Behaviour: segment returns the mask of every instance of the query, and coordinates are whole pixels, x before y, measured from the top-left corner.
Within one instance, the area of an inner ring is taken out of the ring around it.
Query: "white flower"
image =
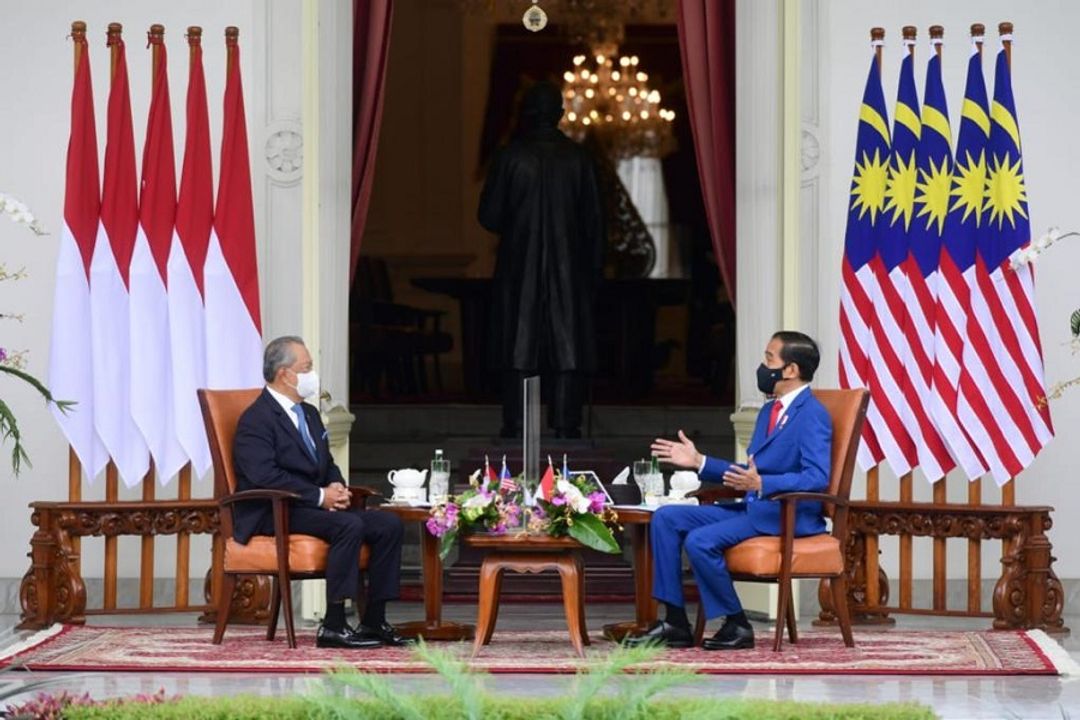
[[[486,496],[483,494],[477,494],[465,501],[465,502],[462,506],[463,509],[483,508],[488,506],[493,500],[493,496]]]
[[[34,216],[26,205],[14,197],[0,191],[0,212],[8,214],[11,220],[16,223],[25,225],[36,234],[41,235],[46,234],[40,222]]]
[[[575,512],[580,513],[588,512],[590,506],[590,502],[577,487],[565,480],[559,480],[556,485],[557,491],[565,496],[568,505],[570,505]]]

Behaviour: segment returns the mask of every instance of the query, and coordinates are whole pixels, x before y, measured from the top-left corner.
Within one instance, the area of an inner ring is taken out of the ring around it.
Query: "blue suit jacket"
[[[316,445],[318,460],[314,461],[308,453],[299,432],[283,407],[264,389],[252,405],[241,415],[234,440],[233,455],[238,491],[265,488],[295,492],[301,496],[293,504],[318,508],[321,488],[335,482],[345,482],[330,454],[327,434],[317,410],[307,403],[302,403],[308,428]],[[233,512],[234,538],[245,544],[265,519],[271,517],[270,501],[250,501],[235,504]]]
[[[781,492],[827,492],[830,475],[832,423],[827,411],[808,389],[800,393],[786,410],[778,426],[771,434],[767,433],[768,421],[774,401],[765,404],[759,413],[747,453],[752,456],[762,479],[762,492],[748,494],[745,499],[748,515],[755,529],[765,535],[778,535],[780,531],[780,502],[760,499]],[[825,531],[822,503],[804,501],[797,504],[795,532],[797,536],[818,534]],[[708,456],[700,478],[706,482],[722,482],[724,474],[733,463]]]

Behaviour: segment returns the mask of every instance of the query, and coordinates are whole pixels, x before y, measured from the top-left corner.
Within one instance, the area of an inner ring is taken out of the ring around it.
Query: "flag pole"
[[[999,34],[1006,59],[1007,65],[1011,73],[1012,55],[1012,38],[1014,30],[1013,22],[1005,21],[998,24]],[[1011,478],[1001,487],[1001,504],[1004,506],[1011,506],[1015,505],[1015,478]]]
[[[69,445],[69,451],[68,498],[70,502],[81,502],[81,481],[82,469],[81,462],[73,446]],[[87,26],[85,21],[73,21],[71,25],[71,37],[73,44],[73,58],[74,72],[77,73],[79,64],[86,46],[86,30]],[[81,538],[72,538],[72,544],[73,550],[76,554],[80,553]]]
[[[153,606],[154,551],[154,536],[144,536],[141,543],[140,590],[140,608],[148,608]],[[152,24],[147,33],[147,43],[151,51],[151,96],[158,85],[158,71],[160,66],[163,46],[164,26],[160,24]],[[142,481],[142,501],[147,502],[155,501],[155,465],[152,457],[147,472]]]
[[[874,27],[870,29],[871,40],[871,44],[875,49],[875,55],[878,66],[879,72],[881,71],[882,61],[882,54],[885,36],[885,29],[881,27]]]
[[[1012,72],[1012,42],[1013,24],[1007,21],[1003,23],[998,23],[998,34],[1001,38],[1001,46],[1005,53],[1005,65],[1009,65],[1009,71]],[[1006,507],[1011,507],[1016,504],[1016,478],[1011,477],[1008,482],[1001,486],[1001,504]]]
[[[176,577],[175,604],[179,606],[187,606],[189,599],[190,551],[190,534],[183,532],[177,535]],[[192,465],[189,461],[179,470],[177,497],[180,501],[190,500],[191,496]],[[191,64],[194,63],[197,50],[201,43],[202,28],[198,26],[188,26],[186,37],[189,47],[189,77]]]
[[[913,575],[913,537],[909,535],[901,535],[899,545],[900,585],[900,608],[910,608],[912,604],[912,586],[909,580]],[[900,503],[913,503],[913,475],[911,471],[899,476],[899,487]],[[902,38],[908,54],[913,64],[915,58],[917,34],[917,27],[912,25],[902,27]],[[943,488],[943,479],[934,485],[934,500],[938,503],[939,486]],[[937,550],[935,546],[935,559]],[[917,112],[918,108],[912,108]]]
[[[998,24],[999,34],[1006,57],[1007,63],[1011,71],[1012,51],[1012,39],[1014,27],[1012,22],[1005,21]]]
[[[878,541],[877,536],[867,536],[865,544],[866,590],[866,605],[872,608],[878,606],[880,602],[880,588],[877,580],[879,572]],[[880,498],[879,473],[879,466],[875,465],[866,471],[866,498],[868,502],[878,502]],[[886,32],[883,27],[873,27],[870,31],[871,43],[880,75],[882,71],[883,48]]]
[[[968,539],[968,612],[978,612],[981,608],[981,539]],[[970,480],[968,486],[968,506],[978,506],[982,504],[982,477],[977,477]],[[970,27],[970,35],[981,61],[983,48],[983,40],[985,33],[985,26],[981,23],[973,23]]]
[[[105,553],[103,573],[104,577],[103,605],[104,609],[115,609],[117,600],[117,573],[118,565],[117,558],[118,544],[116,536],[106,536],[105,541]],[[110,85],[114,78],[119,54],[119,43],[122,38],[123,24],[114,22],[108,24],[107,35],[107,45],[110,50]],[[114,460],[110,458],[106,468],[105,500],[108,504],[118,502],[118,471]]]

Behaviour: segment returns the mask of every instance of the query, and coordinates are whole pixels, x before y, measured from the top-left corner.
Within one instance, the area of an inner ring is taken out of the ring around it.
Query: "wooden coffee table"
[[[561,576],[564,608],[571,642],[579,657],[584,658],[584,646],[589,644],[585,621],[584,600],[584,567],[580,552],[583,546],[571,537],[555,538],[545,535],[493,535],[477,533],[463,536],[461,544],[486,551],[480,570],[477,625],[472,656],[476,656],[484,645],[489,645],[497,619],[502,576],[505,571],[520,573],[538,573],[547,570],[557,571]]]
[[[395,625],[399,632],[406,637],[420,637],[427,641],[455,641],[468,640],[474,638],[474,626],[442,620],[443,592],[443,563],[439,556],[439,539],[431,535],[424,526],[430,514],[430,508],[383,504],[377,509],[398,515],[404,522],[419,522],[421,541],[423,589],[425,616],[423,621],[409,622]]]

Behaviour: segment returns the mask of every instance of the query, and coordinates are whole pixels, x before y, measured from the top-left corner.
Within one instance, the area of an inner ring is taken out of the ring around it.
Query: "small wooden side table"
[[[571,538],[555,538],[544,535],[493,535],[477,533],[463,536],[462,544],[487,551],[481,565],[479,581],[479,602],[476,631],[472,657],[476,657],[483,646],[490,643],[497,619],[503,572],[538,573],[547,570],[557,571],[561,576],[564,607],[571,642],[579,657],[584,658],[584,646],[590,644],[586,629],[584,603],[584,567],[580,552],[582,545]]]

